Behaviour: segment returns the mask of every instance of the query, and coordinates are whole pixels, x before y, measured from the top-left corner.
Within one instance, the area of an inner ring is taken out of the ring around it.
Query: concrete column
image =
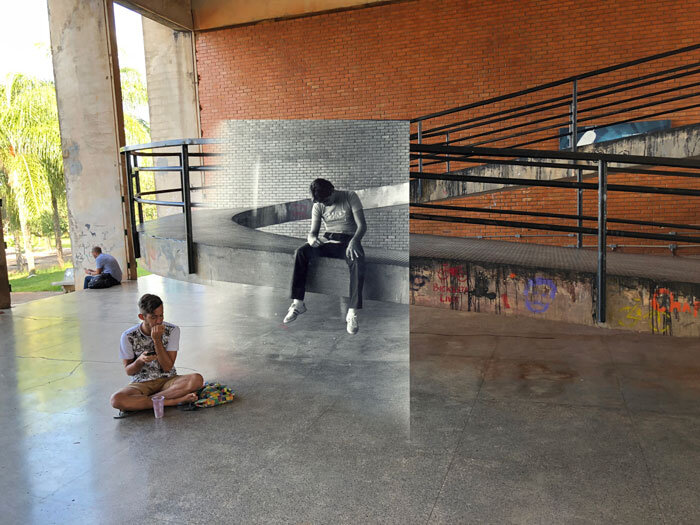
[[[98,245],[118,260],[125,274],[132,279],[136,277],[134,260],[128,253],[128,239],[125,235],[125,229],[130,233],[122,202],[126,181],[125,172],[119,149],[124,143],[123,118],[112,1],[108,0],[48,0],[51,42],[63,154],[73,258],[77,289],[82,288],[83,268],[94,268],[95,263],[90,253],[92,246]],[[127,260],[131,263],[127,270]]]
[[[176,31],[155,21],[143,18],[143,29],[152,142],[158,141],[200,137],[200,132],[193,40],[193,33],[185,31]],[[155,173],[156,189],[163,189],[181,186],[179,173]],[[182,212],[180,208],[166,207],[158,207],[158,217]],[[158,158],[158,165],[178,165],[177,158]],[[180,193],[158,195],[161,200],[182,200]],[[192,172],[191,177],[192,185],[199,185],[201,181],[200,174]],[[199,200],[195,194],[193,200]]]
[[[4,237],[2,221],[2,199],[0,199],[0,309],[10,308],[11,304],[8,271],[6,259],[6,246],[4,241]]]

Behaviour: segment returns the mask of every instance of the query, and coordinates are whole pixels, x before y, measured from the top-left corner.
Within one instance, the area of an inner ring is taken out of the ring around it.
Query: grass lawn
[[[13,292],[28,292],[51,291],[61,291],[61,286],[51,286],[51,282],[57,282],[63,280],[64,271],[57,267],[48,269],[38,270],[36,276],[30,278],[25,274],[10,274],[9,281]],[[139,278],[151,273],[141,267],[137,267],[137,274]]]

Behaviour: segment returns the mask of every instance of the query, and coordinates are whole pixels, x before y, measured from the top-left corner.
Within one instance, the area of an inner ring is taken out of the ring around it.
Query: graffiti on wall
[[[525,305],[530,312],[537,314],[543,313],[547,311],[557,294],[557,288],[552,280],[540,277],[527,280],[523,293],[525,300]]]
[[[652,308],[645,308],[642,300],[638,298],[633,298],[633,304],[620,308],[620,311],[622,319],[618,319],[618,325],[622,327],[637,330],[647,330],[664,334],[669,334],[671,329],[670,318],[670,313]]]
[[[417,291],[424,287],[431,279],[427,276],[423,275],[422,273],[418,274],[413,274],[413,272],[410,276],[410,289],[413,291]]]
[[[693,317],[698,317],[698,312],[700,309],[700,300],[677,300],[673,292],[665,288],[659,288],[653,295],[651,301],[651,305],[654,310],[662,313],[666,313],[670,314],[675,312],[679,313],[692,313]]]

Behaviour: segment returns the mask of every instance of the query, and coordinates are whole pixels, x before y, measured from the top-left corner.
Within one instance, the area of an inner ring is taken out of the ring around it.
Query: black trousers
[[[121,283],[109,274],[103,273],[98,275],[90,276],[86,276],[84,280],[84,289],[95,289],[106,288],[121,284]]]
[[[350,275],[349,296],[350,298],[348,308],[362,309],[362,295],[365,273],[365,256],[362,247],[358,245],[360,256],[352,260],[346,256],[346,250],[353,235],[333,233],[324,233],[325,239],[341,241],[337,243],[326,243],[317,248],[312,248],[308,243],[295,250],[295,261],[291,289],[291,299],[304,300],[308,268],[310,261],[319,257],[327,257],[341,259],[345,259],[349,269]]]

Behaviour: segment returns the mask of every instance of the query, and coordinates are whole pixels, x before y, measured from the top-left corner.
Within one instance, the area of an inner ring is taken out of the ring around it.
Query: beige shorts
[[[148,396],[169,388],[173,383],[177,379],[182,376],[176,375],[172,377],[160,378],[142,382],[132,382],[126,386],[139,390],[143,395]]]

